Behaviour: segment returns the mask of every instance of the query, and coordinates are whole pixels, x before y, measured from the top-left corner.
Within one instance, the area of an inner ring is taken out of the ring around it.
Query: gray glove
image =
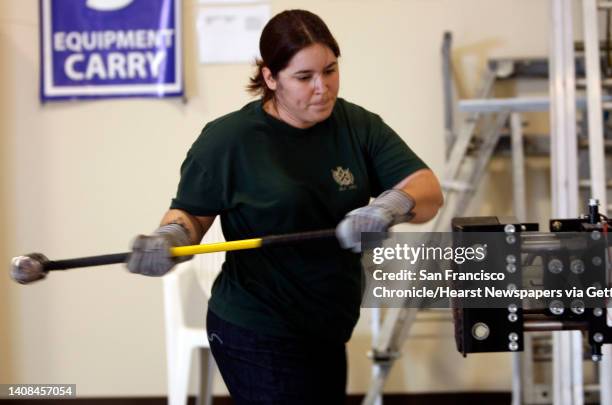
[[[127,266],[130,272],[151,276],[162,276],[168,272],[172,267],[178,263],[189,260],[194,256],[171,257],[169,250],[172,247],[190,245],[190,240],[188,234],[185,228],[178,224],[170,224],[159,227],[152,235],[140,235],[136,237],[132,245],[132,251],[127,262]]]
[[[414,216],[412,210],[415,205],[414,199],[406,193],[397,189],[392,189],[384,192],[369,205],[354,210],[348,213],[336,228],[336,235],[342,247],[357,253],[361,252],[361,232],[386,232],[389,227],[398,223],[406,222]]]

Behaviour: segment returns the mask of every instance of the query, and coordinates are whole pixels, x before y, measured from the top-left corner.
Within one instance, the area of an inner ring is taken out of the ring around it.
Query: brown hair
[[[263,67],[268,67],[274,77],[287,66],[294,55],[301,50],[315,43],[319,43],[328,47],[336,57],[340,57],[340,51],[337,43],[326,25],[320,17],[315,14],[305,10],[294,9],[284,11],[276,15],[267,23],[262,32],[259,44],[261,59],[256,59],[256,76],[251,77],[247,89],[252,95],[261,95],[264,102],[274,97],[274,91],[270,90],[265,82],[262,72]]]

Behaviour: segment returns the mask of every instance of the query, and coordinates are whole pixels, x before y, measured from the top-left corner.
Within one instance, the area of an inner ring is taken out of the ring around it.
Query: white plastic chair
[[[193,260],[179,264],[176,268],[163,277],[167,361],[168,405],[187,405],[191,365],[191,357],[194,349],[198,349],[200,368],[198,401],[198,405],[211,405],[214,370],[214,361],[210,352],[210,348],[204,323],[212,282],[221,269],[224,258],[224,252],[196,256]],[[207,243],[223,241],[219,221],[215,220],[202,243]]]

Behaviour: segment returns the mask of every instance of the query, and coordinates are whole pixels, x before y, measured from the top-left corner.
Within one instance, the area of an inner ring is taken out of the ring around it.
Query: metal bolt
[[[515,226],[511,224],[506,224],[504,228],[504,232],[509,233],[514,233],[516,231]]]
[[[593,354],[591,358],[592,358],[592,361],[597,363],[601,361],[602,359],[602,355],[597,354]]]
[[[562,223],[559,221],[554,221],[551,226],[554,232],[555,231],[559,231],[562,227]]]
[[[583,301],[579,300],[575,300],[571,302],[571,311],[574,313],[578,315],[582,315],[585,311],[585,305]]]
[[[506,242],[509,244],[514,244],[516,241],[516,237],[513,235],[508,235],[506,238]]]
[[[519,337],[517,333],[513,332],[512,332],[508,335],[508,339],[512,342],[514,342],[518,341]]]
[[[582,274],[584,271],[584,263],[581,259],[576,259],[571,261],[570,266],[570,270],[575,274]]]
[[[516,265],[514,264],[509,263],[508,265],[507,263],[506,269],[508,273],[515,273],[516,271]]]
[[[509,304],[508,309],[509,312],[512,313],[516,313],[518,308],[516,304],[512,303],[513,304]]]
[[[508,283],[507,290],[513,291],[517,289],[516,285],[514,283],[510,283],[509,285]]]
[[[510,342],[508,345],[509,350],[514,351],[518,350],[519,346],[518,343],[513,341],[514,342]]]
[[[551,260],[550,260],[547,267],[550,272],[554,274],[558,274],[562,272],[563,268],[563,264],[561,260],[555,258]]]
[[[511,322],[516,322],[518,318],[517,314],[513,313],[510,313],[508,316],[508,321]]]
[[[603,315],[603,309],[601,308],[594,308],[593,310],[593,314],[595,317],[599,317]]]
[[[604,338],[602,334],[600,333],[595,333],[593,336],[593,340],[598,343],[599,343],[603,342]]]
[[[474,325],[472,329],[472,336],[477,340],[481,341],[487,339],[490,333],[490,329],[487,324],[480,322],[479,322],[475,324]]]
[[[600,257],[596,256],[592,258],[592,264],[596,266],[597,266],[601,265],[602,261],[602,259]]]
[[[564,307],[562,302],[558,300],[553,300],[549,305],[549,309],[552,314],[555,315],[562,315],[564,312]]]
[[[512,264],[516,263],[516,256],[515,256],[511,254],[506,256],[506,262]]]
[[[591,232],[591,238],[596,241],[600,239],[601,237],[601,233],[599,231],[595,230],[596,231]]]

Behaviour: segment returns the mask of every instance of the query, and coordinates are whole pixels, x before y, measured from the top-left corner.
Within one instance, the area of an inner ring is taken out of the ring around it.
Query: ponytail
[[[254,96],[261,96],[265,102],[273,98],[274,94],[274,91],[270,90],[265,81],[263,75],[264,62],[260,59],[256,59],[255,64],[256,71],[254,76],[249,78],[249,83],[247,86],[247,91]]]

